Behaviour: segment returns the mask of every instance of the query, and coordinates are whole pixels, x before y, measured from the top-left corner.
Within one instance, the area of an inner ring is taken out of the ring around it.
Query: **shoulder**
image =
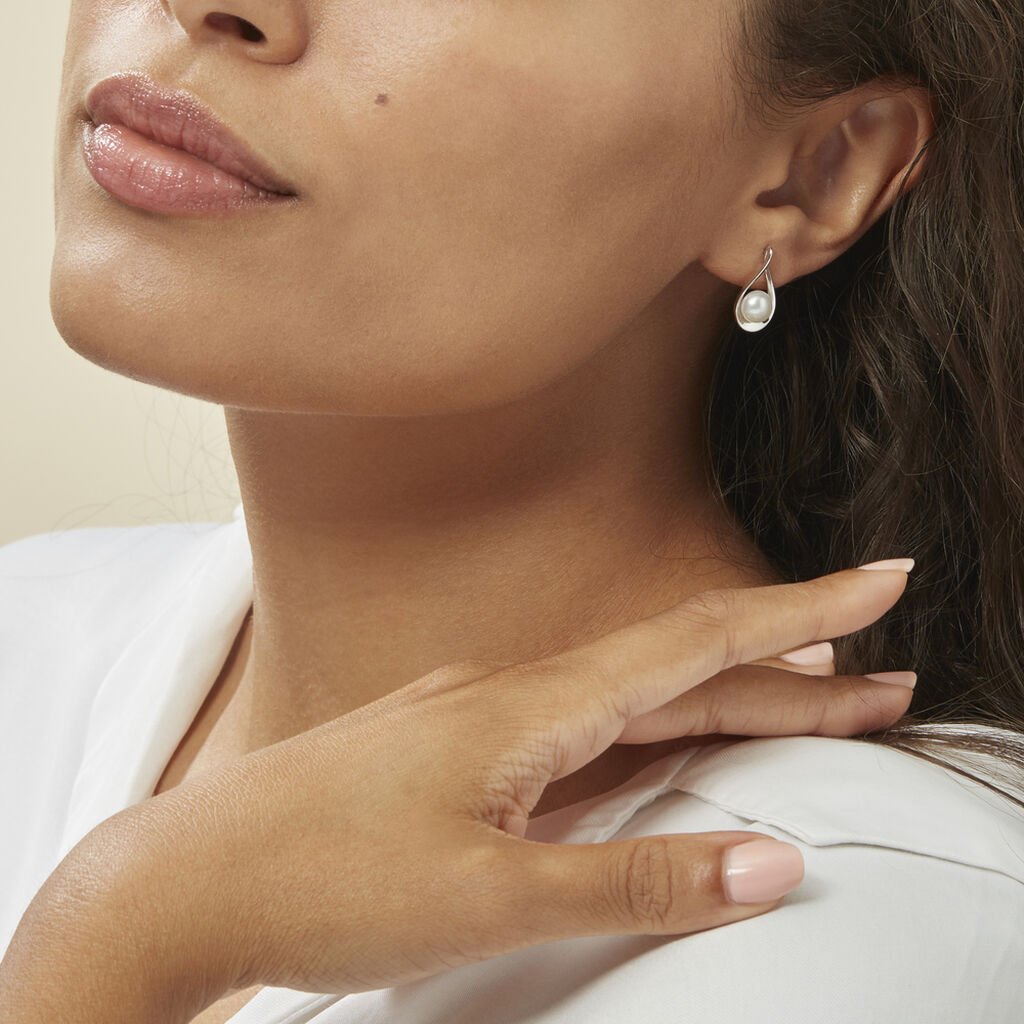
[[[10,743],[19,736],[63,735],[84,717],[91,697],[130,642],[187,593],[191,582],[214,560],[218,546],[229,543],[230,524],[212,523],[165,523],[120,527],[95,527],[40,533],[0,546],[0,727]]]
[[[160,663],[185,645],[189,617],[204,614],[197,595],[218,593],[249,566],[245,533],[229,523],[164,523],[122,527],[97,527],[40,533],[0,546],[0,819],[6,834],[18,837],[18,842],[0,843],[0,875],[6,883],[0,902],[0,949],[63,846],[66,825],[80,781],[84,786],[79,817],[91,813],[97,799],[86,791],[117,790],[112,775],[105,777],[103,757],[93,761],[91,776],[86,759],[91,751],[111,749],[111,758],[120,758],[119,737],[145,720],[138,706],[160,708],[160,687],[169,676]],[[167,628],[184,619],[184,627]]]
[[[1024,955],[1024,810],[979,791],[939,767],[865,741],[810,737],[784,737],[744,740],[691,749],[653,763],[617,790],[531,820],[529,839],[595,843],[647,836],[734,830],[770,835],[799,847],[806,863],[805,881],[773,910],[753,918],[682,936],[599,935],[533,946],[378,994],[349,996],[338,1006],[340,1022],[373,1010],[392,1020],[457,1019],[469,1007],[504,1007],[495,1019],[534,1024],[622,1024],[628,1020],[650,1024],[768,1022],[850,1024],[1019,1024]]]
[[[853,844],[901,851],[1000,874],[1024,887],[1024,807],[953,770],[900,750],[865,740],[811,736],[757,738],[705,747],[685,762],[673,776],[668,787],[722,811],[771,826],[811,846],[824,847]],[[921,726],[919,735],[943,735],[943,725]],[[973,727],[978,732],[997,737],[1003,730]]]
[[[175,588],[184,585],[201,564],[203,552],[223,523],[188,522],[148,524],[124,527],[90,527],[38,533],[0,546],[0,634],[17,647],[34,637],[48,637],[51,642],[86,640],[101,628],[115,633],[143,624]]]
[[[155,569],[173,573],[178,557],[192,548],[197,548],[220,523],[188,522],[147,524],[123,527],[86,527],[37,533],[0,546],[0,587],[3,593],[59,592],[71,595],[84,589],[95,594],[94,587],[115,588]]]
[[[889,1020],[958,1024],[1009,1024],[1020,1019],[1024,966],[1024,808],[951,771],[898,750],[865,741],[819,737],[758,738],[706,748],[680,766],[662,795],[631,818],[615,837],[738,829],[767,834],[798,846],[805,860],[805,882],[769,913],[658,947],[647,954],[651,984],[698,1002],[700,1020],[785,1019],[791,1022]],[[733,982],[725,978],[724,963],[741,965]]]

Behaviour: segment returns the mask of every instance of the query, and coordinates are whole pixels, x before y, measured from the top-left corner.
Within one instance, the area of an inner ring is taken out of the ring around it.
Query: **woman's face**
[[[67,39],[56,153],[56,241],[51,294],[54,321],[67,342],[86,358],[131,377],[222,404],[258,409],[376,415],[433,415],[501,404],[548,384],[585,362],[647,308],[709,244],[742,167],[745,141],[731,134],[738,117],[730,68],[729,4],[696,0],[82,0],[74,0]],[[142,71],[163,87],[191,91],[297,189],[296,200],[222,215],[155,213],[117,200],[92,178],[83,156],[84,97],[95,82],[122,71]],[[239,18],[263,33],[262,42],[249,40]]]

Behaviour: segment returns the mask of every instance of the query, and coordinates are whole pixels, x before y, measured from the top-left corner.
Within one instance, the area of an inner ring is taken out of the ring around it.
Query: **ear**
[[[877,80],[819,104],[798,115],[799,121],[778,133],[759,137],[747,166],[752,168],[746,187],[719,222],[720,228],[700,259],[709,272],[743,289],[763,263],[762,252],[769,244],[775,251],[770,269],[777,286],[822,268],[856,242],[922,174],[925,158],[917,156],[933,132],[935,122],[930,93],[921,85],[896,86]]]

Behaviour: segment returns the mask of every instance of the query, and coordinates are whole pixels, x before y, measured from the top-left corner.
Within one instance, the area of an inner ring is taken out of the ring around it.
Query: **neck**
[[[253,557],[254,599],[251,645],[241,684],[249,714],[245,749],[257,749],[367,704],[450,662],[473,658],[513,663],[579,644],[711,587],[779,582],[764,559],[712,496],[705,477],[701,413],[720,326],[733,297],[715,290],[694,302],[655,304],[590,361],[546,388],[499,407],[442,416],[410,418],[301,415],[227,408],[226,417]]]

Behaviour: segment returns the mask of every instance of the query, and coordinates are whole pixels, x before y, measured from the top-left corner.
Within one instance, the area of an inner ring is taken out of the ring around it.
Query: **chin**
[[[259,355],[251,352],[250,323],[233,321],[221,308],[219,319],[214,319],[208,302],[180,298],[188,292],[177,282],[154,280],[149,276],[124,271],[125,262],[112,267],[113,259],[97,249],[58,238],[51,266],[49,289],[50,314],[57,331],[69,348],[91,363],[124,377],[212,403],[280,407],[285,398],[269,373],[254,369],[263,365]],[[231,357],[244,352],[244,360]]]
[[[71,349],[95,365],[132,379],[200,397],[210,397],[210,382],[198,389],[209,393],[199,396],[193,386],[199,382],[180,379],[183,366],[175,366],[175,357],[182,360],[182,348],[160,328],[161,315],[149,305],[124,301],[116,284],[91,255],[59,243],[55,248],[50,275],[49,302],[51,317],[60,336]]]

